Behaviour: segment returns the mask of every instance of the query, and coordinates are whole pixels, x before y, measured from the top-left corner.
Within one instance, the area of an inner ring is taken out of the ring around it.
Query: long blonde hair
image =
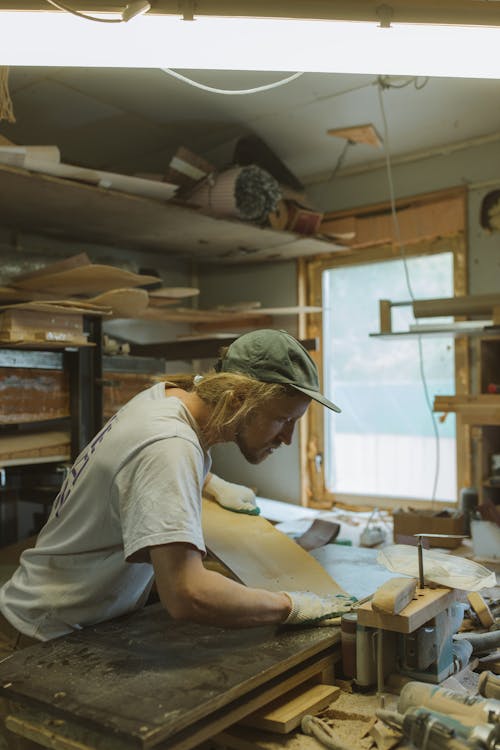
[[[285,384],[269,383],[263,382],[239,373],[220,373],[211,371],[199,379],[191,375],[181,375],[169,376],[168,382],[175,386],[184,390],[194,392],[208,405],[212,407],[210,416],[203,430],[205,438],[209,444],[223,439],[229,428],[236,432],[252,412],[274,398],[297,395],[295,389]]]

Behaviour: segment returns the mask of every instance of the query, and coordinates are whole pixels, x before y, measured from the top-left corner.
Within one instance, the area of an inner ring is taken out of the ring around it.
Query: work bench
[[[334,663],[340,658],[340,627],[294,629],[270,627],[230,630],[172,621],[157,603],[126,617],[84,629],[64,637],[19,651],[0,664],[0,695],[11,702],[11,712],[7,724],[12,731],[47,747],[68,750],[189,750],[301,683],[324,675],[331,680]]]

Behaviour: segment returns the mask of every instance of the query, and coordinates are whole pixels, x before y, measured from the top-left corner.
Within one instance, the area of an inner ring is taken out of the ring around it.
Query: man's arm
[[[246,587],[216,572],[208,570],[203,565],[201,553],[188,545],[179,543],[150,547],[150,556],[155,572],[156,584],[160,599],[165,608],[174,619],[188,620],[202,624],[232,628],[257,626],[284,622],[292,610],[292,603],[288,595],[284,593]]]

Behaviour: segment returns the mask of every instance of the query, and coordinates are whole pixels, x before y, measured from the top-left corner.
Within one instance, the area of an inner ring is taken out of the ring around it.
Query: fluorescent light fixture
[[[201,17],[193,21],[184,21],[180,17],[148,14],[122,24],[93,23],[61,12],[0,11],[0,65],[21,66],[69,66],[200,69],[290,71],[482,78],[500,78],[500,28],[472,26],[443,26],[420,24],[392,24],[390,28],[381,28],[374,23],[365,22]]]

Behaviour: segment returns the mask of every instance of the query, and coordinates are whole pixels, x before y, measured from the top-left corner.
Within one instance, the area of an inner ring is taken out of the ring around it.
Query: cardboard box
[[[408,538],[420,533],[445,534],[464,534],[464,517],[462,512],[446,511],[418,510],[412,509],[408,510],[398,509],[393,514],[394,529],[393,534],[395,543],[408,543]],[[457,548],[462,543],[462,539],[428,538],[428,542],[431,547],[439,547],[451,549]]]

